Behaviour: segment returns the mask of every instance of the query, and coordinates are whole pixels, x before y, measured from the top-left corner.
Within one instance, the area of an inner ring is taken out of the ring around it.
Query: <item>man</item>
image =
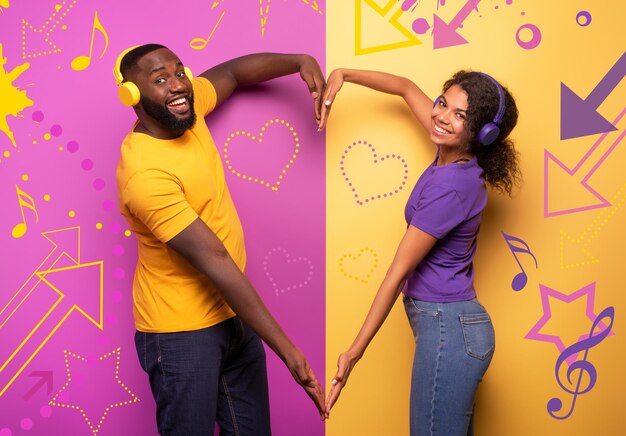
[[[306,83],[315,101],[315,114],[319,121],[319,101],[325,81],[319,66],[311,56],[266,53],[243,56],[215,66],[194,79],[175,54],[162,45],[150,44],[136,47],[120,55],[115,70],[122,102],[133,106],[138,118],[132,130],[123,141],[117,175],[120,208],[138,239],[138,260],[133,286],[136,347],[142,367],[148,373],[157,408],[157,428],[162,435],[212,435],[216,419],[223,434],[270,435],[269,403],[264,349],[258,336],[282,359],[295,379],[314,401],[323,419],[325,411],[323,392],[305,358],[284,333],[244,274],[246,259],[242,228],[225,180],[222,162],[203,118],[230,96],[237,87],[255,83],[298,72]]]

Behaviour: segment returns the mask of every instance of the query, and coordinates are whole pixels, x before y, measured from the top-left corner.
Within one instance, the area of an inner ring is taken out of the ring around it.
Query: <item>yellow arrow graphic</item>
[[[618,191],[611,201],[612,206],[602,210],[580,236],[575,237],[562,230],[560,232],[560,265],[561,269],[591,265],[600,262],[589,250],[588,247],[600,233],[606,225],[622,207],[626,198],[626,183]],[[570,260],[566,262],[565,258],[567,253],[571,259],[577,254],[578,261]]]
[[[56,243],[65,238],[64,242],[68,241],[68,233],[62,234],[57,231],[44,234],[55,246],[36,270],[19,289],[0,314],[3,320],[0,329],[0,396],[5,392],[41,350],[72,313],[77,312],[81,314],[97,327],[103,330],[103,261],[99,261],[81,264],[74,256],[79,258],[78,251],[73,255]],[[70,265],[58,266],[62,258],[71,260]],[[63,230],[76,230],[75,236],[80,233],[77,228]]]

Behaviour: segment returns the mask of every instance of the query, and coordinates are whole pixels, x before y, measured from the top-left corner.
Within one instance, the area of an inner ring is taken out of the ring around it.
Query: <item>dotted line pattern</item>
[[[378,263],[378,257],[375,251],[368,247],[366,247],[359,250],[359,254],[355,256],[351,254],[345,254],[340,258],[339,263],[339,268],[342,274],[346,277],[353,280],[359,281],[362,283],[367,283],[371,277],[373,273],[377,267]],[[344,265],[344,262],[346,259],[357,260],[366,253],[370,253],[374,260],[372,265],[367,273],[364,277],[353,275],[347,272]]]
[[[268,17],[271,0],[267,0],[267,4],[263,8],[263,0],[259,0],[259,4],[261,30],[262,37],[264,36],[264,32]]]
[[[245,180],[260,184],[274,191],[278,191],[280,185],[289,168],[293,164],[299,153],[299,139],[294,129],[289,123],[284,120],[276,118],[264,124],[258,136],[258,138],[250,133],[243,131],[238,131],[230,134],[225,143],[223,148],[225,162],[228,170],[233,174]],[[252,176],[244,174],[234,169],[231,163],[228,152],[228,148],[232,139],[238,136],[245,136],[262,144],[264,134],[268,127],[274,124],[279,124],[284,125],[289,128],[294,138],[295,146],[292,156],[282,170],[276,181],[272,182],[268,181]]]
[[[63,126],[56,124],[52,124],[48,132],[43,134],[44,141],[60,140],[63,133]],[[77,153],[80,148],[80,144],[74,140],[69,140],[65,146],[61,145],[56,146],[61,153],[66,150],[70,153]],[[101,191],[105,189],[106,183],[104,179],[100,178],[93,178],[91,186],[96,191]],[[88,172],[94,169],[95,164],[91,158],[86,158],[81,161],[81,168]],[[45,114],[41,111],[35,111],[32,115],[32,119],[35,124],[41,124],[45,119]],[[115,203],[111,201],[106,201],[102,208],[106,211],[110,211],[115,210]],[[77,218],[77,212],[71,208],[67,213],[69,218]],[[43,196],[44,201],[48,202],[52,199],[51,195],[46,193]],[[96,229],[101,230],[105,227],[100,221],[95,224]],[[22,174],[22,181],[29,181],[29,174]],[[3,155],[7,160],[11,155],[9,151],[5,151]],[[36,139],[32,141],[32,145],[37,145],[38,141]],[[130,236],[130,231],[126,231],[126,236]],[[0,164],[4,161],[0,158]]]
[[[215,0],[212,5],[211,8],[212,9],[216,8],[218,6],[226,0]]]
[[[67,382],[52,399],[48,405],[78,410],[82,415],[95,436],[99,432],[108,413],[114,408],[119,407],[140,401],[124,384],[119,378],[120,356],[121,347],[118,348],[98,358],[101,361],[114,355],[116,359],[115,370],[115,378],[117,383],[130,395],[131,399],[126,401],[111,404],[106,408],[97,425],[94,427],[86,413],[80,406],[76,405],[62,403],[58,403],[57,399],[62,392],[68,387],[72,379],[68,356],[85,362],[85,358],[67,350],[64,350],[64,356],[67,375]]]
[[[286,250],[280,247],[277,247],[270,250],[263,260],[263,269],[271,284],[277,296],[286,291],[297,290],[306,287],[312,279],[313,273],[313,265],[311,261],[305,257],[297,257],[291,260],[291,257]],[[293,263],[306,263],[308,266],[308,275],[302,282],[283,288],[279,288],[268,268],[268,259],[278,252],[283,254],[287,261],[288,264]]]
[[[323,11],[320,10],[318,5],[317,1],[313,1],[311,2],[307,0],[302,0],[302,2],[310,6],[312,9],[320,14],[323,14]]]
[[[267,2],[264,6],[264,0],[259,0],[260,23],[261,27],[261,33],[263,38],[269,14],[271,0],[267,0]],[[323,11],[320,10],[317,1],[302,0],[302,2],[309,6],[316,12],[319,14],[323,14]],[[213,7],[217,6],[216,1],[213,5]]]
[[[61,22],[77,3],[77,0],[73,0],[69,5],[63,0],[60,5],[55,5],[55,10],[52,14],[40,28],[34,28],[26,19],[22,18],[22,58],[25,59],[40,56],[49,55],[55,53],[60,53],[62,50],[50,40],[50,36]],[[31,32],[40,34],[45,32],[44,41],[53,49],[31,54],[26,54],[26,28],[28,28]],[[53,24],[48,28],[48,27],[52,22]]]
[[[389,154],[379,158],[373,145],[365,141],[359,141],[353,142],[344,152],[341,158],[340,165],[340,169],[345,180],[352,191],[358,205],[362,205],[371,201],[392,196],[402,190],[408,178],[408,166],[404,158],[399,155],[393,154],[389,155]],[[385,193],[372,195],[362,201],[346,172],[345,165],[345,161],[348,154],[353,148],[362,145],[367,145],[373,155],[373,163],[376,164],[384,162],[386,160],[394,159],[398,160],[402,163],[404,170],[403,179],[400,185],[395,189]]]
[[[584,231],[581,236],[575,239],[562,230],[560,230],[560,265],[561,269],[567,269],[575,267],[580,267],[598,263],[600,262],[596,257],[592,255],[588,249],[589,244],[593,241],[608,222],[621,207],[626,199],[624,192],[626,189],[626,184],[623,184],[611,201],[612,207],[608,210],[608,214],[604,218],[607,208],[603,210]],[[582,250],[584,254],[588,256],[590,260],[585,262],[571,263],[566,264],[564,259],[565,247],[564,245],[566,240],[577,245],[582,243]]]

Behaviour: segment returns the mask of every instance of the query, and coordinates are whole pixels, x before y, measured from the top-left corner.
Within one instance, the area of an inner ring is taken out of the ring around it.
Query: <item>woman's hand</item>
[[[343,71],[340,69],[335,69],[328,77],[326,83],[321,111],[321,118],[318,127],[318,132],[325,128],[331,107],[336,95],[343,85],[344,81]]]
[[[349,375],[359,359],[353,356],[348,352],[340,354],[337,365],[338,369],[334,377],[331,382],[331,389],[326,400],[326,417],[328,420],[331,409],[336,402],[344,386],[346,385]]]

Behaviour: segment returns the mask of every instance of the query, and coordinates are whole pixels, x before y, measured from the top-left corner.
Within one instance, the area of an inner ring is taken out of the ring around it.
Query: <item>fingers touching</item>
[[[338,367],[337,371],[331,382],[331,388],[327,397],[325,406],[326,408],[326,418],[328,418],[330,411],[336,402],[343,389],[346,384],[351,371],[356,361],[350,359],[345,352],[339,356],[337,365]]]
[[[326,418],[326,410],[324,394],[322,388],[317,380],[313,371],[308,364],[303,355],[299,352],[298,358],[292,361],[288,366],[294,378],[304,389],[308,396],[312,399],[316,406],[322,420]]]
[[[324,91],[321,108],[321,118],[318,126],[318,130],[323,130],[326,126],[331,108],[337,94],[341,88],[344,80],[341,72],[335,69],[329,76]]]

